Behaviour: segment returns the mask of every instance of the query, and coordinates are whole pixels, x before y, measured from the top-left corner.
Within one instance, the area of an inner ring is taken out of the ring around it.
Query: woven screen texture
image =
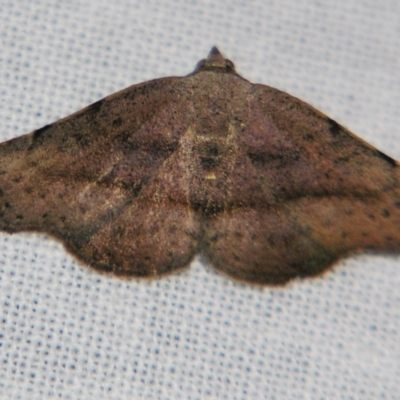
[[[98,274],[72,258],[57,241],[35,233],[11,235],[0,233],[0,399],[347,399],[400,399],[400,257],[384,255],[362,255],[345,259],[318,279],[298,280],[282,288],[260,287],[238,283],[218,274],[198,257],[186,271],[153,280],[129,280]],[[400,1],[340,0],[333,2],[312,0],[184,1],[112,1],[97,0],[58,2],[47,0],[2,1],[0,7],[0,136],[1,142],[35,130],[129,85],[158,77],[189,74],[200,59],[205,58],[213,45],[234,62],[239,73],[251,81],[267,84],[288,92],[312,104],[390,156],[400,160]]]

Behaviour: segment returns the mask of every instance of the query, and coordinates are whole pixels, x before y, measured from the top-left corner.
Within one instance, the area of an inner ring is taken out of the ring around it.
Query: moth
[[[83,263],[98,270],[126,276],[151,277],[185,268],[197,253],[218,270],[238,280],[262,284],[282,284],[293,278],[319,275],[341,257],[360,251],[399,253],[400,247],[400,170],[399,163],[371,146],[325,115],[295,97],[265,85],[251,83],[236,73],[234,65],[214,47],[207,58],[199,62],[194,72],[184,77],[167,77],[135,85],[103,99],[63,119],[0,145],[0,230],[10,233],[25,231],[44,232],[56,238]]]

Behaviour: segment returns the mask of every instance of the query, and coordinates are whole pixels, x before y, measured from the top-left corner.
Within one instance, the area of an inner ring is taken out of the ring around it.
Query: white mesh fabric
[[[126,280],[96,273],[77,262],[54,240],[36,234],[0,235],[0,399],[399,399],[400,387],[400,257],[363,255],[345,260],[321,278],[295,282],[283,288],[262,288],[236,283],[214,272],[196,260],[187,271],[152,281]],[[400,160],[400,3],[395,0],[339,0],[331,2],[283,0],[223,1],[71,1],[67,2],[3,0],[0,9],[0,141],[21,135],[52,122],[128,85],[157,77],[189,74],[214,44],[233,62],[246,79],[281,88],[316,106],[389,155]]]

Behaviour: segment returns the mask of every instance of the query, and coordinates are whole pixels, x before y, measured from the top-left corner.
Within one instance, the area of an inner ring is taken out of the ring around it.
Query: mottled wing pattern
[[[177,210],[170,212],[161,206],[163,199],[157,197],[157,185],[166,183],[167,164],[173,162],[169,159],[179,146],[180,137],[187,129],[185,117],[177,116],[177,87],[182,78],[165,78],[133,86],[97,102],[70,116],[38,130],[0,145],[0,229],[8,232],[29,231],[45,232],[61,239],[72,252],[91,266],[123,274],[146,275],[155,274],[158,265],[161,272],[183,266],[193,255],[193,246],[181,238],[181,230],[188,224],[186,212]],[[162,248],[159,235],[161,231],[169,235]],[[145,192],[151,179],[154,193]],[[163,259],[155,262],[157,255]],[[132,225],[136,227],[133,234]]]
[[[253,184],[253,201],[250,207],[243,205],[222,213],[208,222],[205,254],[217,268],[237,279],[259,283],[280,284],[298,276],[310,276],[318,274],[330,266],[337,259],[350,253],[365,250],[393,252],[400,250],[400,168],[398,163],[369,145],[329,118],[305,103],[283,92],[263,85],[253,85],[252,102],[246,126],[238,137],[239,147],[247,157],[247,164],[236,169],[231,191],[242,190],[235,183],[247,180],[247,185]]]
[[[164,78],[137,85],[104,99],[68,117],[34,132],[0,145],[0,230],[14,232],[31,230],[48,233],[60,239],[73,254],[90,266],[121,275],[153,276],[186,266],[197,252],[203,255],[219,270],[238,279],[250,282],[276,284],[284,283],[297,276],[313,276],[323,271],[339,258],[350,253],[365,250],[395,252],[400,250],[400,167],[398,163],[375,149],[329,118],[298,99],[270,87],[252,84],[236,74],[233,64],[214,48],[207,59],[200,62],[194,73],[182,78]]]

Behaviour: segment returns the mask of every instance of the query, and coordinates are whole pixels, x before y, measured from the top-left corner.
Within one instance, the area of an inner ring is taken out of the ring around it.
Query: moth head
[[[195,69],[194,73],[202,71],[231,72],[235,73],[235,67],[232,61],[228,59],[225,59],[218,49],[215,45],[211,50],[207,58],[199,61]]]

